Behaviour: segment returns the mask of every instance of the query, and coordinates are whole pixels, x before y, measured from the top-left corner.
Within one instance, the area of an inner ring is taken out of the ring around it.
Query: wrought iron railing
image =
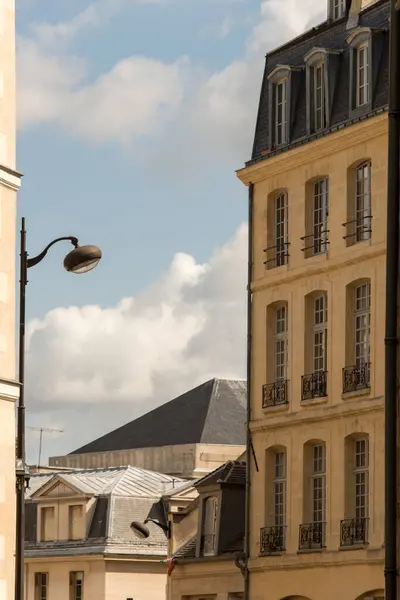
[[[265,408],[279,405],[283,405],[288,403],[288,380],[283,380],[273,383],[264,385],[262,391],[263,396],[262,403],[262,407]]]
[[[263,250],[266,255],[266,259],[264,263],[267,269],[271,269],[282,266],[288,264],[289,256],[289,250],[290,242],[283,242],[273,246],[269,247]]]
[[[260,554],[265,556],[271,554],[280,552],[285,551],[285,537],[286,526],[271,526],[269,527],[265,527],[260,530]]]
[[[372,214],[364,214],[354,219],[347,221],[341,225],[346,228],[346,234],[342,237],[347,243],[349,245],[366,240],[371,239],[372,231]]]
[[[345,546],[364,545],[367,544],[368,538],[368,518],[359,518],[357,519],[346,519],[341,521],[340,528],[340,546],[344,547]]]
[[[304,246],[302,250],[305,254],[306,258],[309,258],[311,256],[322,254],[328,252],[329,239],[328,235],[330,230],[320,229],[316,228],[314,232],[308,235],[301,237],[300,240],[304,242]]]
[[[371,363],[364,363],[358,366],[356,365],[345,367],[343,370],[343,394],[357,391],[363,389],[368,389],[370,386],[370,371]]]
[[[322,398],[327,396],[327,371],[319,371],[311,374],[306,375],[302,376],[302,400],[306,400],[316,398]]]
[[[323,548],[325,544],[325,523],[307,523],[299,525],[299,549],[314,549]]]

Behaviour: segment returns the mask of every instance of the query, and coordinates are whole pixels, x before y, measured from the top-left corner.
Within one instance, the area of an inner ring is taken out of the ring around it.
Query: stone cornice
[[[17,401],[19,397],[20,383],[16,381],[12,380],[4,379],[0,378],[0,400],[11,402]]]
[[[303,145],[261,161],[237,171],[238,178],[246,185],[252,184],[297,168],[319,159],[332,155],[345,149],[379,136],[387,134],[388,127],[387,114],[385,113],[378,116],[364,120],[350,127],[346,127]]]
[[[13,190],[16,191],[20,188],[22,175],[18,172],[3,165],[0,165],[0,184]]]

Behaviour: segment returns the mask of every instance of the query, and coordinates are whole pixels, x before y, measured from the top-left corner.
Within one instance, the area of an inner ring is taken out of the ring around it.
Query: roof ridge
[[[205,428],[211,407],[214,397],[216,390],[219,386],[219,382],[223,380],[219,379],[218,379],[214,377],[214,378],[205,383],[211,383],[212,381],[212,388],[210,393],[209,400],[202,428],[201,436],[200,437],[200,443],[203,443],[203,440]]]

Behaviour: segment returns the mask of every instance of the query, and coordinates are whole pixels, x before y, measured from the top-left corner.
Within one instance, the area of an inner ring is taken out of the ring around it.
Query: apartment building
[[[382,600],[384,593],[384,348],[386,232],[389,0],[371,2],[328,0],[328,20],[267,55],[251,161],[237,175],[249,188],[251,252],[251,319],[250,428],[256,460],[250,464],[250,600]]]
[[[0,517],[0,600],[11,600],[14,596],[15,507],[15,402],[18,397],[19,388],[16,382],[15,361],[15,242],[16,220],[16,193],[20,185],[20,174],[16,172],[15,143],[16,133],[15,112],[15,13],[13,0],[1,0],[0,5]]]

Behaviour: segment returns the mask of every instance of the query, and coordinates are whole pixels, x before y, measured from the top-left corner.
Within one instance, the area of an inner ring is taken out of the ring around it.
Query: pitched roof
[[[158,500],[161,495],[171,490],[174,485],[184,483],[183,480],[163,474],[129,466],[104,469],[91,469],[58,473],[35,474],[31,477],[30,488],[26,493],[27,502],[26,519],[26,555],[30,557],[69,556],[93,554],[126,554],[144,557],[149,556],[165,557],[167,553],[167,539],[161,529],[152,523],[148,523],[150,534],[148,539],[137,539],[129,528],[132,521],[144,522],[152,505]],[[92,493],[97,500],[86,540],[69,541],[63,540],[53,542],[36,542],[37,512],[37,503],[33,502],[41,488],[47,486],[53,480],[62,482],[86,493]]]
[[[245,485],[246,471],[246,462],[237,460],[235,461],[229,461],[222,465],[193,484],[196,487],[200,487],[205,484],[223,484],[238,485],[242,486]]]
[[[235,554],[237,552],[242,552],[244,548],[244,533],[241,533],[232,539],[218,552],[218,556],[231,555]],[[185,544],[177,550],[173,556],[176,559],[195,559],[196,555],[197,535],[192,538]],[[204,556],[200,558],[204,561]]]
[[[193,389],[119,428],[76,450],[70,454],[81,454],[119,450],[189,444],[193,443],[239,445],[245,445],[245,434],[246,380],[227,380],[215,378]]]

